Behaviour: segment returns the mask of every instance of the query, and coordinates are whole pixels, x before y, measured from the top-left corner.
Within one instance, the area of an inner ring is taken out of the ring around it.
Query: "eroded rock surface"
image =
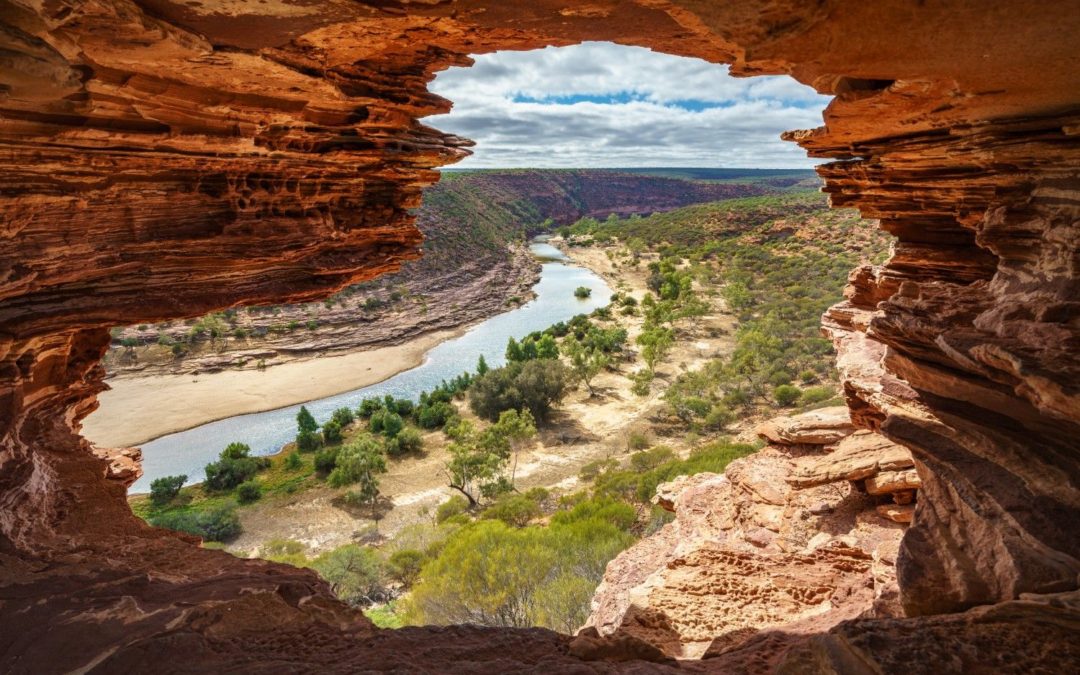
[[[230,581],[211,571],[216,555],[139,524],[123,501],[131,473],[78,438],[79,421],[95,407],[109,326],[188,317],[238,304],[319,300],[340,287],[396,268],[417,253],[412,212],[438,166],[462,157],[469,142],[431,130],[417,121],[450,105],[425,90],[435,70],[469,63],[466,54],[609,39],[730,64],[737,75],[787,74],[834,97],[821,128],[787,135],[817,157],[834,160],[818,168],[835,205],[856,207],[898,238],[889,262],[853,272],[847,300],[827,314],[852,421],[910,449],[922,487],[896,563],[904,610],[915,618],[841,625],[789,671],[845,670],[855,630],[866,637],[877,662],[962,667],[1077,669],[1065,642],[1073,605],[1017,598],[1073,592],[1080,572],[1080,347],[1078,250],[1080,246],[1080,66],[1074,45],[1080,21],[1076,5],[990,0],[939,3],[759,0],[682,0],[338,2],[62,0],[0,0],[0,521],[0,548],[8,558],[0,578],[0,636],[38,635],[37,641],[5,643],[6,670],[43,673],[71,666],[72,645],[82,667],[137,663],[147,652],[117,631],[115,593],[75,593],[120,578],[142,580],[121,595],[137,605],[169,593],[168,566],[192,570],[191,616],[241,598],[253,582],[286,586],[296,572],[280,566],[242,567]],[[491,632],[477,642],[452,642],[468,632],[382,634],[368,643],[326,627],[310,643],[265,611],[249,616],[285,637],[272,643],[262,630],[230,636],[229,646],[266,665],[305,643],[385,664],[388,652],[430,643],[424,659],[454,659],[456,670],[483,670],[468,654],[491,655],[505,671],[566,665],[561,639],[544,635],[518,651]],[[183,631],[141,621],[158,665],[214,670],[213,651],[193,648],[211,639],[213,622],[190,622]],[[751,671],[775,667],[790,640],[773,632],[724,653],[728,665]],[[762,496],[753,522],[776,524],[779,506]],[[78,642],[46,627],[79,625]],[[312,597],[328,598],[325,586],[310,579]],[[757,541],[779,546],[763,523]],[[11,604],[25,590],[41,603]]]
[[[782,628],[786,633],[806,634],[823,631],[843,620],[871,612],[879,615],[897,612],[894,563],[903,528],[877,515],[873,497],[858,492],[850,483],[796,489],[787,481],[803,462],[816,460],[827,449],[804,444],[796,446],[773,445],[729,465],[724,475],[700,474],[659,486],[657,502],[676,513],[676,520],[613,559],[595,596],[589,623],[603,635],[628,635],[650,642],[676,658],[714,657],[735,649],[760,632]]]

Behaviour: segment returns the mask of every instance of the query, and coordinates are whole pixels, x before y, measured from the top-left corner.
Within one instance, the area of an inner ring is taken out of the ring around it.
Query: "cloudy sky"
[[[647,166],[791,168],[809,167],[813,164],[796,145],[779,141],[781,131],[821,126],[821,111],[829,99],[787,77],[732,78],[725,66],[606,43],[586,43],[578,46],[523,52],[501,52],[477,57],[471,68],[452,68],[439,74],[431,89],[456,103],[451,114],[426,118],[427,125],[478,141],[474,156],[455,166],[461,168],[528,167],[622,167]]]

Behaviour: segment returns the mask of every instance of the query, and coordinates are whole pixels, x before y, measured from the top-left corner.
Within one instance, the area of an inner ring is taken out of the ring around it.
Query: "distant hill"
[[[781,194],[793,190],[815,188],[821,184],[813,170],[773,169],[637,168],[633,169],[525,169],[444,171],[442,181],[427,190],[416,222],[425,235],[424,258],[408,264],[404,273],[424,273],[451,269],[463,259],[472,260],[490,255],[505,256],[506,242],[555,226],[569,225],[586,216],[601,219],[613,214],[623,217],[635,214],[647,215],[697,204],[735,198]]]

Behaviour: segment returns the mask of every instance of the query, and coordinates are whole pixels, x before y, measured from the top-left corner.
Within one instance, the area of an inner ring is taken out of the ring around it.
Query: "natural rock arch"
[[[731,64],[735,75],[786,74],[835,97],[820,129],[787,135],[815,156],[838,160],[819,169],[835,205],[857,207],[899,238],[888,264],[854,271],[847,302],[830,311],[824,323],[840,347],[839,364],[854,419],[913,449],[924,486],[915,524],[905,538],[899,569],[904,605],[910,615],[942,614],[1038,594],[1076,592],[1080,563],[1080,359],[1080,226],[1080,55],[1071,46],[1080,29],[1080,11],[1067,1],[1034,7],[1011,0],[948,3],[758,0],[622,0],[510,2],[487,0],[253,2],[217,0],[186,4],[167,0],[0,0],[0,234],[0,636],[4,670],[124,669],[177,653],[202,670],[241,664],[397,664],[419,641],[434,645],[415,664],[457,663],[504,671],[539,660],[570,664],[563,639],[546,633],[460,629],[382,634],[359,643],[371,630],[309,573],[196,548],[182,538],[148,528],[129,513],[123,493],[137,470],[133,454],[91,449],[76,431],[103,386],[99,362],[113,326],[188,316],[241,303],[314,299],[414,258],[420,238],[409,215],[439,166],[460,157],[468,142],[422,126],[416,119],[448,108],[424,87],[437,69],[468,63],[467,54],[607,39]],[[1045,614],[1040,600],[907,623],[938,648],[955,627],[1019,624]],[[891,623],[867,620],[806,644],[837,665]],[[1057,609],[1035,637],[1053,641],[1065,620]],[[784,658],[763,639],[749,658],[765,664]]]

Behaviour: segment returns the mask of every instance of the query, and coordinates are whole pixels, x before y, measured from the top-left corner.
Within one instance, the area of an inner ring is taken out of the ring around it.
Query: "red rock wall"
[[[6,597],[15,583],[50,594],[41,560],[76,567],[88,585],[111,569],[148,575],[132,598],[155,592],[154,560],[164,551],[199,576],[207,553],[149,530],[132,517],[123,500],[123,485],[134,476],[90,454],[76,432],[102,386],[98,361],[110,326],[177,318],[237,304],[311,299],[391,269],[415,254],[419,238],[410,214],[437,167],[461,157],[468,143],[423,126],[417,118],[448,109],[424,87],[438,69],[468,63],[465,54],[607,39],[727,63],[740,75],[786,74],[835,96],[821,129],[789,135],[814,155],[838,160],[820,169],[836,205],[857,207],[899,237],[896,254],[885,267],[854,274],[849,303],[831,310],[825,323],[841,347],[840,364],[854,419],[913,449],[924,491],[898,565],[905,608],[916,615],[1077,588],[1080,566],[1080,438],[1078,281],[1080,262],[1080,56],[1074,46],[1080,20],[1076,3],[973,0],[945,3],[760,0],[675,0],[342,2],[111,0],[0,0],[0,540]],[[85,629],[111,596],[106,592],[75,605],[45,604],[38,619],[80,612]],[[154,620],[125,615],[131,641],[166,630]],[[206,582],[192,602],[237,595],[242,585]],[[232,573],[261,575],[268,589],[281,568],[229,562]],[[115,647],[115,633],[89,631],[87,654]],[[16,623],[8,603],[0,620],[5,636]],[[194,622],[191,633],[206,637],[205,623]],[[5,653],[29,653],[9,640]]]

